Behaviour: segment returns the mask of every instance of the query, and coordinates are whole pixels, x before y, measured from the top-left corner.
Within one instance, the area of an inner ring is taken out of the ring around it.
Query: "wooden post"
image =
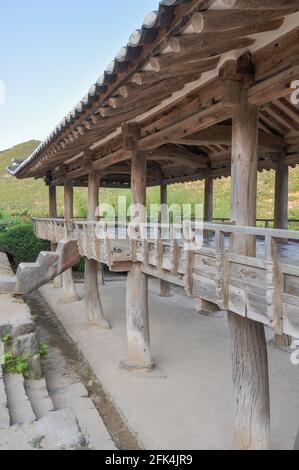
[[[288,230],[288,186],[289,174],[288,165],[284,163],[283,158],[277,163],[275,182],[275,207],[274,224],[274,228]]]
[[[204,221],[207,222],[212,222],[213,220],[213,201],[214,185],[214,181],[212,177],[208,177],[206,178],[205,179],[204,200]]]
[[[168,202],[167,193],[167,185],[165,184],[161,184],[160,189],[160,193],[161,215],[161,224],[167,224],[168,222],[168,211],[167,206],[166,208]],[[163,297],[171,297],[170,283],[166,281],[162,280],[160,282],[160,296]],[[160,233],[164,234],[163,233],[163,228]]]
[[[71,181],[65,181],[64,188],[64,216],[67,226],[67,236],[70,236],[68,225],[73,219],[73,186]],[[69,269],[62,274],[63,287],[64,291],[64,301],[68,303],[74,302],[79,300],[74,282],[73,277],[72,269]]]
[[[105,319],[101,300],[99,290],[98,280],[99,274],[99,263],[95,260],[85,258],[85,302],[87,313],[89,323],[96,325],[104,329],[109,329],[111,324]],[[97,221],[96,211],[99,205],[99,174],[92,169],[89,174],[88,189],[88,221]]]
[[[213,222],[213,203],[214,185],[214,181],[212,177],[209,176],[204,179],[204,203],[203,218],[204,222]],[[219,316],[219,309],[216,305],[202,299],[197,296],[195,300],[196,302],[196,310],[200,313],[205,315],[214,316]],[[213,234],[212,232],[205,230],[203,234],[204,240],[208,240]]]
[[[289,170],[288,165],[284,161],[283,156],[277,164],[275,175],[275,197],[274,220],[274,228],[288,230],[288,192]],[[292,338],[287,335],[284,334],[280,335],[275,335],[275,339],[274,343],[276,347],[281,348],[289,348],[292,343]],[[287,239],[283,241],[287,243]]]
[[[132,265],[132,270],[128,273],[127,282],[126,315],[127,323],[128,351],[128,362],[121,363],[121,367],[131,370],[151,370],[154,366],[151,358],[150,343],[149,315],[148,308],[148,281],[147,277],[141,270],[141,265],[137,262]],[[146,206],[146,173],[147,167],[145,154],[139,153],[135,148],[132,152],[131,173],[131,204]],[[144,222],[139,212],[139,217],[135,217],[135,221]]]
[[[56,186],[50,184],[49,187],[49,217],[52,218],[57,218],[57,195]],[[62,276],[60,275],[53,279],[53,287],[56,288],[61,288],[62,286]],[[57,247],[57,243],[51,243],[51,250],[52,252],[56,252]]]
[[[269,449],[270,417],[268,363],[264,325],[230,312],[228,316],[231,343],[236,421],[235,438],[237,449]],[[256,222],[257,155],[258,143],[258,108],[248,105],[246,89],[241,87],[240,104],[234,110],[233,123],[232,156],[231,220],[242,226],[255,226]],[[255,256],[256,248],[256,237],[234,234],[231,241],[233,253],[248,256]]]
[[[98,279],[98,283],[100,286],[104,286],[105,284],[105,282],[104,267],[103,263],[97,263],[99,264]]]
[[[209,176],[205,178],[204,183],[204,209],[203,214],[204,222],[213,222],[213,203],[214,185],[214,181],[212,177]],[[209,231],[204,231],[203,238],[208,242],[209,238],[213,236],[213,233]]]

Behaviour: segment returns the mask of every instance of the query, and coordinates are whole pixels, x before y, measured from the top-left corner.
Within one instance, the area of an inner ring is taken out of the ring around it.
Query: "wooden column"
[[[213,197],[214,185],[214,181],[212,177],[209,176],[205,178],[204,185],[204,205],[203,216],[204,222],[212,222],[213,220]],[[208,241],[210,237],[214,236],[213,232],[208,231],[206,230],[203,234],[204,241]]]
[[[63,287],[64,291],[64,301],[68,303],[74,302],[79,300],[74,283],[72,269],[69,269],[62,274]],[[73,185],[71,181],[65,181],[64,188],[64,217],[67,224],[73,220]],[[67,236],[70,236],[69,229],[67,226]]]
[[[204,222],[213,222],[213,203],[214,185],[214,181],[212,177],[209,176],[204,179],[204,201],[203,218]],[[219,312],[219,308],[218,306],[196,296],[196,309],[199,313],[210,316],[221,316]],[[213,234],[212,232],[205,230],[203,236],[204,240],[208,240]]]
[[[205,177],[204,198],[204,221],[207,222],[212,222],[213,220],[213,199],[214,185],[214,181],[212,177],[207,177],[206,179]]]
[[[160,193],[161,215],[161,224],[167,224],[168,222],[168,210],[166,206],[168,202],[167,193],[167,185],[165,184],[161,184],[160,189]],[[162,280],[160,282],[160,296],[163,297],[170,297],[171,295],[171,290],[170,283],[166,281]],[[161,232],[163,233],[163,228]]]
[[[132,270],[128,273],[127,282],[126,314],[127,324],[128,350],[128,362],[121,363],[121,367],[129,369],[140,369],[150,370],[154,366],[151,358],[150,343],[149,315],[148,308],[148,281],[147,277],[141,270],[141,265],[135,261],[132,266]],[[131,169],[131,204],[139,204],[145,206],[146,202],[146,172],[147,168],[146,161],[146,155],[133,150],[132,154]],[[136,221],[142,222],[141,213]],[[132,216],[135,215],[133,210]]]
[[[274,220],[274,228],[288,230],[288,192],[289,170],[288,165],[284,161],[283,157],[277,164],[275,175],[275,197]],[[292,338],[287,335],[283,334],[281,335],[275,335],[275,346],[279,348],[287,348],[291,346],[292,342]],[[287,239],[283,241],[287,243]]]
[[[228,316],[231,344],[231,348],[233,372],[235,410],[236,423],[235,432],[235,441],[238,449],[269,449],[270,412],[269,395],[268,361],[264,325],[230,312]],[[232,157],[231,220],[240,226],[255,226],[256,222],[257,155],[258,143],[258,108],[248,105],[246,89],[241,88],[240,105],[235,108],[233,119]],[[234,253],[247,256],[255,256],[256,248],[256,241],[254,237],[235,234],[232,238],[232,249]]]
[[[274,227],[278,229],[288,229],[288,184],[289,174],[288,165],[284,163],[283,158],[277,165],[275,180],[275,202]]]
[[[50,184],[49,187],[49,217],[53,218],[57,218],[57,195],[56,186]]]
[[[101,299],[100,297],[98,280],[99,276],[99,263],[95,260],[85,258],[85,302],[87,313],[89,323],[96,325],[104,329],[109,329],[111,324],[105,319]],[[96,211],[99,205],[99,176],[98,172],[91,170],[89,174],[88,189],[88,221],[97,221]]]
[[[50,184],[49,187],[49,217],[52,218],[57,218],[57,195],[56,186]],[[62,286],[62,277],[60,274],[58,277],[54,278],[53,283],[53,287],[56,288],[61,288]],[[57,243],[51,243],[51,250],[52,252],[56,252],[57,247]]]

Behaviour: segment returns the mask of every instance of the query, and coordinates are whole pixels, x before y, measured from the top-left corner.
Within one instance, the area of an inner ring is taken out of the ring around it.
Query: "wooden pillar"
[[[57,195],[56,186],[50,184],[49,187],[49,217],[52,218],[57,218]],[[60,275],[53,279],[53,287],[56,288],[61,288],[62,286],[62,276]],[[51,243],[51,250],[52,252],[56,252],[57,247],[57,243]]]
[[[167,193],[167,185],[165,184],[161,184],[160,189],[160,193],[161,215],[161,224],[167,224],[168,222],[168,211],[167,206],[166,208],[168,202]],[[163,297],[171,297],[171,292],[170,283],[166,281],[162,280],[160,280],[160,296]],[[163,233],[163,230],[160,232]]]
[[[62,278],[64,294],[64,301],[68,303],[74,302],[79,300],[74,283],[72,269],[69,269],[62,274]],[[64,217],[67,224],[73,220],[73,185],[71,181],[65,181],[64,188]],[[69,236],[69,228],[67,228],[67,236]]]
[[[236,423],[235,432],[235,441],[238,449],[269,449],[270,414],[269,393],[268,361],[264,325],[230,312],[228,316],[231,344],[231,348],[233,372],[235,410]],[[248,105],[246,89],[241,88],[240,103],[235,109],[233,119],[232,156],[231,220],[240,226],[255,226],[256,222],[257,155],[258,145],[258,108]],[[234,253],[247,256],[255,256],[256,248],[256,242],[255,237],[236,234],[232,237],[232,249]]]
[[[275,197],[274,220],[274,228],[279,229],[288,230],[288,192],[289,170],[288,165],[284,161],[283,156],[277,164],[275,175]],[[287,335],[284,334],[280,335],[275,335],[275,346],[279,348],[289,348],[292,343],[292,338]],[[287,243],[287,240],[281,241]]]
[[[212,222],[213,220],[213,201],[214,185],[214,181],[212,177],[208,177],[206,178],[205,178],[204,199],[204,221],[207,222]]]
[[[277,165],[275,181],[275,207],[274,224],[274,228],[288,230],[288,186],[289,174],[288,165],[284,163],[283,158]]]
[[[212,177],[209,176],[205,178],[204,185],[204,211],[203,216],[204,222],[213,222],[213,199],[214,185],[214,181]],[[203,234],[204,240],[204,241],[208,241],[209,238],[213,236],[213,232],[205,230]]]
[[[103,308],[100,296],[98,280],[99,276],[99,263],[95,260],[85,258],[85,302],[87,313],[89,323],[96,325],[104,329],[109,329],[110,325],[104,316]],[[89,174],[88,189],[88,221],[97,221],[96,211],[99,205],[99,176],[98,172],[91,170]]]
[[[141,265],[135,261],[132,266],[132,270],[128,273],[127,282],[126,313],[128,345],[128,361],[120,364],[122,368],[131,369],[149,370],[153,368],[153,363],[151,358],[150,343],[149,315],[148,308],[148,281],[147,277],[141,270]],[[146,201],[146,173],[147,167],[145,154],[132,151],[131,172],[131,204],[139,204],[145,207]],[[143,221],[140,213],[139,222]]]

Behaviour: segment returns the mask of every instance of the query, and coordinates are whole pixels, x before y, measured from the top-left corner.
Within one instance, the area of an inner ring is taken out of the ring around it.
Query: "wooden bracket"
[[[134,122],[127,122],[122,124],[122,134],[123,138],[124,148],[127,151],[133,151],[136,149],[138,140],[140,139],[140,128],[138,124]]]

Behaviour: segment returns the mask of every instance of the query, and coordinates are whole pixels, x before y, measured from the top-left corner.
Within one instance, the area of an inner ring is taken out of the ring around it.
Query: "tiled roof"
[[[121,48],[111,63],[109,64],[104,72],[90,88],[88,92],[55,128],[45,140],[43,140],[33,153],[25,160],[17,166],[9,168],[9,172],[15,176],[33,161],[40,156],[43,151],[56,139],[72,124],[78,119],[93,102],[101,99],[101,94],[105,93],[107,85],[111,79],[111,75],[125,72],[125,70],[130,70],[130,62],[141,54],[144,46],[153,39],[153,37],[161,27],[165,27],[169,21],[169,16],[174,14],[175,9],[180,5],[189,3],[193,0],[160,0],[158,11],[153,11],[146,15],[143,24],[140,29],[133,31],[130,36],[127,45]]]

